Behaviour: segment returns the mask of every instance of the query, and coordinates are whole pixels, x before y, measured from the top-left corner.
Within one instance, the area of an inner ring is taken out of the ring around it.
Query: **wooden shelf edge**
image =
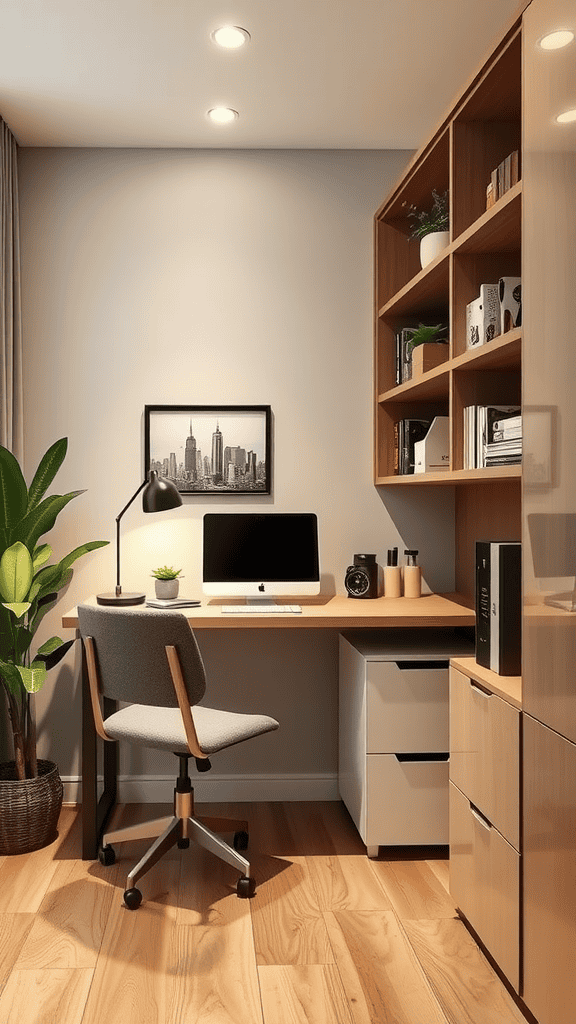
[[[501,676],[478,664],[475,657],[453,657],[451,661],[452,666],[482,685],[518,709],[522,711],[522,676]]]
[[[463,485],[481,482],[516,480],[521,481],[522,467],[517,465],[492,467],[480,469],[466,470],[456,470],[433,473],[407,474],[376,477],[374,481],[375,486],[409,486],[425,484]]]

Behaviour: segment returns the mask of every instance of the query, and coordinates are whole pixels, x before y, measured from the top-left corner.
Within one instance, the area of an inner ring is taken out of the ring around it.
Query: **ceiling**
[[[282,4],[274,0],[0,0],[0,112],[21,146],[106,147],[416,149],[423,143],[519,8],[519,0],[287,0]],[[239,51],[222,51],[212,41],[209,33],[222,24],[241,25],[251,33],[251,41]],[[232,106],[240,115],[230,126],[214,126],[205,115],[215,105]]]

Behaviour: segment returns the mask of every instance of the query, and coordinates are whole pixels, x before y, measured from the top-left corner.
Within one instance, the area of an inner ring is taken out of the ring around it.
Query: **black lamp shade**
[[[142,505],[144,512],[149,513],[158,512],[171,509],[182,505],[182,499],[180,494],[174,484],[170,481],[163,478],[159,478],[157,472],[150,470],[149,477],[149,481],[143,492]]]
[[[143,511],[149,513],[165,511],[182,505],[182,498],[174,484],[170,481],[159,477],[156,471],[149,471],[149,480],[143,482],[116,519],[116,543],[117,581],[115,591],[97,595],[97,603],[102,605],[117,606],[137,605],[145,603],[145,594],[140,592],[136,593],[123,593],[120,583],[120,522],[124,514],[141,491],[143,491],[142,500]]]

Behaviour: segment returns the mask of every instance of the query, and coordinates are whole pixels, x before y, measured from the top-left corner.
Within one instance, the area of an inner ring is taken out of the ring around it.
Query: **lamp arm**
[[[115,591],[117,596],[120,596],[121,592],[120,577],[120,520],[124,514],[144,487],[148,481],[147,481],[146,477],[142,483],[116,518],[116,558],[117,578]]]

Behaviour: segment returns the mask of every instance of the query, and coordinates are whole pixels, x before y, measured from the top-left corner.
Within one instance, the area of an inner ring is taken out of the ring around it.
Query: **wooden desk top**
[[[235,600],[208,600],[199,607],[183,609],[192,628],[241,629],[281,628],[285,629],[320,628],[345,629],[399,627],[413,627],[472,626],[476,623],[474,610],[462,595],[456,593],[424,595],[417,599],[400,598],[352,599],[341,595],[304,599],[297,602],[302,608],[302,612],[297,614],[274,613],[250,614],[222,614],[219,608],[220,604],[233,604]],[[78,619],[75,608],[62,616],[62,628],[78,628]],[[89,603],[95,603],[95,597],[89,599]]]

